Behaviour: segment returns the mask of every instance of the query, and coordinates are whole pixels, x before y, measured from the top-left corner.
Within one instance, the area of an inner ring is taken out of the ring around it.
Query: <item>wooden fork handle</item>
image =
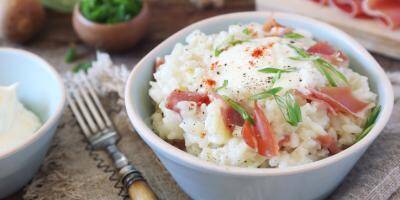
[[[131,200],[157,200],[157,198],[155,194],[151,189],[140,172],[135,169],[132,165],[128,165],[123,168],[119,171],[122,175],[122,182],[123,184],[127,190]]]
[[[141,181],[136,181],[131,184],[128,188],[128,192],[131,200],[155,200],[157,199],[154,193],[145,181],[139,180]]]

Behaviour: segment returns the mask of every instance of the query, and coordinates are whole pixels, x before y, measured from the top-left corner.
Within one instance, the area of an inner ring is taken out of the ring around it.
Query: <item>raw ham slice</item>
[[[363,0],[331,0],[331,3],[341,10],[346,12],[350,14],[351,16],[356,17],[369,17],[364,11],[362,7],[362,4]]]
[[[275,135],[270,124],[260,107],[256,103],[254,114],[253,116],[255,120],[254,126],[248,121],[245,122],[242,131],[242,135],[247,145],[248,145],[252,148],[256,149],[259,154],[269,158],[278,155],[279,151],[279,147],[278,143],[275,138]]]
[[[216,93],[210,93],[210,95],[208,95],[212,97],[212,100],[217,99],[221,100],[222,101],[224,105],[222,106],[221,111],[224,122],[226,126],[231,132],[233,131],[235,126],[243,126],[244,122],[244,121],[241,115],[228,104],[224,101],[222,97]]]
[[[225,105],[222,109],[221,107],[221,111],[225,125],[231,130],[229,131],[233,131],[234,127],[237,126],[242,126],[244,123],[244,121],[241,115],[229,105]]]
[[[339,153],[342,150],[337,146],[337,142],[336,139],[331,136],[327,135],[320,135],[316,138],[319,143],[320,143],[322,148],[324,148],[328,149],[331,155]]]
[[[343,52],[339,51],[338,51],[326,42],[317,42],[316,44],[310,47],[307,51],[308,52],[312,54],[320,55],[321,56],[328,61],[333,64],[338,66],[342,66],[347,67],[349,63],[349,59],[348,58]]]
[[[364,0],[362,3],[362,7],[365,13],[371,16],[376,17],[385,23],[389,28],[394,29],[399,28],[400,26],[400,0]]]
[[[180,109],[176,108],[176,104],[177,104],[182,101],[190,101],[195,102],[199,105],[203,104],[204,103],[208,105],[210,102],[210,100],[207,94],[198,93],[194,92],[177,90],[175,90],[167,97],[166,108],[173,110],[176,112],[179,112],[179,110]]]
[[[352,92],[350,87],[325,87],[318,90],[311,90],[312,93],[315,98],[322,100],[329,104],[336,112],[348,113],[353,115],[355,116],[359,116],[356,114],[366,109],[369,104],[361,101],[356,98],[352,95]]]
[[[329,1],[330,0],[311,0],[322,5],[328,5]]]
[[[386,25],[391,29],[396,29],[400,27],[400,0],[329,0],[330,4],[347,13],[354,17],[360,18],[369,18],[373,19],[373,18],[381,20]],[[328,5],[327,0],[311,0],[317,3],[325,5]]]
[[[330,113],[334,115],[338,115],[337,114],[335,110],[331,105],[326,102],[315,97],[314,96],[313,94],[305,94],[302,92],[298,90],[295,90],[295,94],[300,97],[308,101],[309,102],[314,101],[319,103],[321,107],[318,109],[324,109],[328,111]]]

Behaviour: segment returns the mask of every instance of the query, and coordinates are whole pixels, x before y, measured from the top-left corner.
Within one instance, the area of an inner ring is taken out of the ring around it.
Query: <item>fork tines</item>
[[[112,128],[112,123],[101,104],[99,99],[93,87],[88,79],[84,73],[78,73],[75,80],[70,82],[68,86],[67,99],[72,111],[76,118],[83,132],[88,139],[93,135],[107,128]]]

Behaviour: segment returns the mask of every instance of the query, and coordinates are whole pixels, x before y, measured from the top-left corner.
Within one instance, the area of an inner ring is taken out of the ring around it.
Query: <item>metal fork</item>
[[[71,83],[71,84],[67,93],[67,101],[81,128],[89,143],[94,150],[104,150],[109,154],[113,161],[115,166],[118,170],[123,184],[127,190],[129,195],[132,200],[153,200],[157,199],[155,195],[144,179],[140,172],[135,169],[129,162],[125,155],[120,151],[116,145],[120,138],[113,125],[110,119],[107,115],[94,89],[84,73],[78,74],[78,75],[81,80],[77,83]]]

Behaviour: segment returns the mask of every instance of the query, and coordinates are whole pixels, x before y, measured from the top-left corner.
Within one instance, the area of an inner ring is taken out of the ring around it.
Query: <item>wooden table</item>
[[[192,6],[188,0],[149,0],[152,14],[150,29],[145,38],[134,48],[126,53],[116,54],[112,55],[113,60],[117,63],[124,63],[128,66],[133,67],[133,63],[135,63],[158,44],[172,34],[190,24],[199,20],[220,14],[233,12],[254,10],[255,6],[253,0],[226,0],[226,4],[223,8],[217,9],[210,9],[200,10]],[[24,45],[16,45],[0,39],[0,46],[5,46],[25,49],[33,52],[43,57],[60,72],[70,70],[73,65],[64,63],[64,55],[69,46],[73,44],[76,45],[78,50],[82,55],[77,62],[94,59],[95,49],[86,46],[79,41],[72,28],[70,15],[56,13],[49,11],[45,29],[32,41]],[[374,56],[386,71],[392,71],[400,68],[400,61],[375,54]],[[7,200],[13,200],[22,199],[23,191],[22,190]]]

